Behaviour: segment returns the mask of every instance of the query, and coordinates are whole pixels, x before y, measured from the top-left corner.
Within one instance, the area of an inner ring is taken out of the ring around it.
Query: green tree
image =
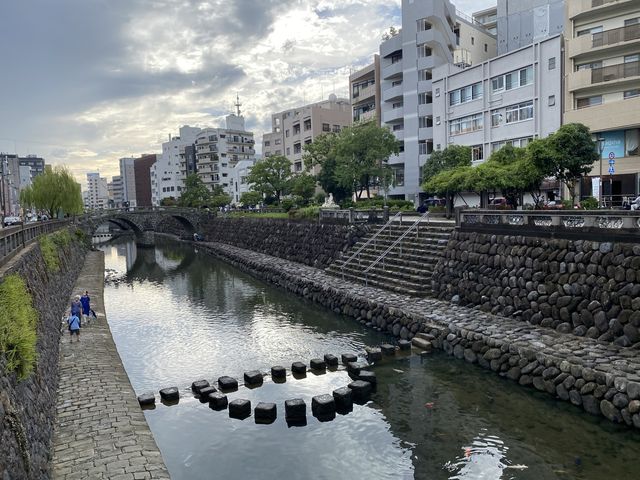
[[[63,166],[56,166],[55,168],[47,167],[43,173],[35,178],[30,186],[23,189],[20,194],[20,200],[23,207],[45,210],[48,214],[50,218],[57,218],[59,214],[66,214],[73,215],[82,213],[83,209],[83,202],[80,184],[77,183],[67,168]]]
[[[232,201],[231,196],[226,192],[222,186],[218,185],[214,185],[210,194],[208,202],[208,206],[217,208],[223,206],[229,205]]]
[[[320,171],[316,176],[316,180],[325,192],[332,194],[335,202],[339,203],[350,197],[352,191],[351,187],[345,188],[339,182],[336,176],[336,170],[338,163],[335,152],[335,148],[337,137],[336,133],[328,133],[318,137],[311,143],[304,146],[304,154],[303,158],[307,169],[309,170],[316,166],[320,166]]]
[[[423,176],[422,181],[426,182],[440,172],[464,166],[471,166],[472,162],[472,148],[467,146],[452,145],[442,150],[437,150],[433,151],[423,168]]]
[[[350,127],[345,128],[338,134],[334,148],[337,164],[335,172],[335,177],[339,184],[345,188],[350,188],[359,200],[365,191],[370,199],[370,186],[381,186],[385,188],[389,185],[392,175],[391,170],[387,163],[390,156],[399,152],[400,145],[394,134],[387,128],[378,127],[373,121],[356,124]]]
[[[259,205],[263,201],[263,197],[261,193],[254,191],[249,191],[241,194],[240,201],[243,205],[248,206],[252,206]]]
[[[303,204],[308,204],[315,194],[316,184],[316,180],[314,176],[304,173],[292,177],[290,189],[291,193],[301,199]]]
[[[178,203],[175,198],[176,197],[170,196],[172,197],[168,197],[161,199],[160,204],[162,206],[167,206],[169,207],[176,206]]]
[[[581,177],[590,172],[594,164],[598,159],[596,143],[592,138],[589,128],[582,124],[574,123],[562,125],[555,133],[543,140],[548,148],[537,147],[531,151],[531,158],[538,168],[547,175],[555,177],[566,186],[570,193],[572,205],[575,205],[576,187]]]
[[[178,202],[180,206],[185,207],[198,208],[204,206],[208,206],[210,202],[211,193],[202,180],[197,174],[194,173],[187,176],[185,180],[185,185]]]
[[[252,185],[254,190],[266,196],[273,196],[278,202],[288,190],[291,177],[291,163],[286,157],[279,155],[274,155],[264,159],[253,166],[247,178],[247,182]]]

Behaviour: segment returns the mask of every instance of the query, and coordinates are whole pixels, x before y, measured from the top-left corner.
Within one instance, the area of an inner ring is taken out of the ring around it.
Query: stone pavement
[[[91,298],[91,306],[98,316],[81,329],[80,343],[69,343],[69,336],[66,330],[60,345],[58,401],[53,448],[53,478],[62,480],[81,479],[166,479],[170,478],[159,451],[120,359],[106,319],[103,299],[104,277],[104,256],[102,252],[91,251],[87,254],[85,263],[74,289],[74,295],[89,291]]]

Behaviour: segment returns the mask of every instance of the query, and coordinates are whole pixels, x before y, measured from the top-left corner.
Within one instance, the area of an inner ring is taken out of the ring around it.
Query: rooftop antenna
[[[242,105],[239,100],[239,94],[237,94],[237,97],[235,105],[237,113],[237,116],[241,116],[241,112],[240,108]]]

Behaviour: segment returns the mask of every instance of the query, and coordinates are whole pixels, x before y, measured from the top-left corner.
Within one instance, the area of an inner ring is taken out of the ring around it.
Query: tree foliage
[[[20,199],[21,203],[24,207],[33,208],[46,211],[51,219],[57,218],[59,214],[66,214],[73,215],[82,213],[83,209],[83,203],[80,184],[77,183],[67,168],[63,166],[54,167],[47,167],[43,173],[35,177],[31,185],[23,189],[20,194]]]
[[[302,203],[308,203],[315,194],[316,184],[316,180],[314,176],[304,173],[292,177],[290,184],[290,192],[294,195],[302,200]]]
[[[320,171],[316,176],[317,182],[326,193],[331,193],[335,201],[339,203],[349,198],[352,192],[351,188],[340,185],[336,176],[336,170],[338,162],[335,152],[335,146],[337,138],[337,134],[333,133],[328,133],[318,137],[311,143],[304,146],[304,160],[306,168],[310,169],[316,166],[320,166]]]
[[[275,197],[278,202],[283,195],[287,193],[291,176],[291,162],[285,157],[281,155],[275,155],[266,158],[255,164],[251,170],[247,178],[247,182],[253,186],[253,190],[268,197]]]
[[[423,168],[423,182],[427,181],[443,171],[453,169],[458,167],[471,166],[472,162],[472,148],[467,146],[452,145],[442,150],[437,150],[433,151]]]
[[[240,201],[243,205],[248,206],[252,206],[259,205],[263,201],[263,197],[261,193],[254,191],[249,191],[241,194]]]
[[[209,204],[211,193],[200,177],[197,174],[193,173],[186,177],[183,190],[178,202],[180,206],[184,207],[197,208],[210,205]]]

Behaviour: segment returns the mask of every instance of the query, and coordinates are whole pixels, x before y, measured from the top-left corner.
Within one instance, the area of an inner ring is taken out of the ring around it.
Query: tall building
[[[202,129],[196,127],[184,126],[179,129],[179,136],[170,137],[168,142],[163,143],[162,148],[162,154],[157,157],[156,161],[150,168],[150,173],[152,205],[158,206],[163,199],[171,197],[175,199],[180,197],[183,186],[183,181],[187,174],[196,172],[193,170],[188,170],[182,171],[182,163],[187,151],[193,151],[196,138]]]
[[[110,191],[110,199],[112,203],[112,208],[122,208],[124,201],[123,182],[121,176],[112,176],[112,183],[108,184],[108,188]]]
[[[380,78],[380,60],[379,55],[374,55],[374,60],[372,63],[350,75],[349,79],[350,87],[350,97],[352,112],[352,122],[366,121],[374,119],[378,125],[380,125],[381,113],[380,107],[381,103]]]
[[[382,43],[380,47],[382,106],[382,124],[388,126],[403,143],[400,154],[388,160],[394,174],[394,185],[388,192],[391,197],[419,201],[422,168],[433,149],[433,107],[432,72],[435,67],[453,62],[461,66],[469,66],[495,56],[495,38],[481,25],[467,17],[457,16],[455,8],[448,0],[434,0],[430,2],[415,2],[411,0],[402,0],[402,28],[400,32]]]
[[[21,190],[30,185],[35,177],[43,173],[45,169],[45,163],[44,159],[35,155],[28,155],[25,157],[20,157],[15,154],[10,154],[0,153],[0,161],[3,165],[0,169],[1,180],[0,191],[1,202],[0,211],[4,207],[7,213],[12,213],[16,214],[20,213],[21,208],[19,198]]]
[[[497,9],[498,56],[507,53],[548,37],[564,33],[564,0],[498,0]],[[568,0],[567,4],[580,2],[583,0]],[[594,0],[595,4],[601,0]]]
[[[472,16],[474,22],[481,24],[491,35],[497,36],[497,14],[498,10],[496,6],[479,11],[474,12]]]
[[[274,155],[285,155],[292,163],[292,171],[298,173],[303,172],[304,166],[302,158],[304,144],[310,144],[317,137],[323,134],[331,132],[339,132],[343,128],[352,124],[351,106],[348,99],[342,99],[331,93],[328,100],[306,105],[281,112],[272,115],[272,131],[263,135],[263,154],[265,158]]]
[[[21,167],[25,167],[29,168],[31,180],[32,180],[37,176],[44,173],[45,167],[45,160],[42,158],[35,155],[28,155],[25,157],[19,157],[19,164]]]
[[[109,207],[109,194],[108,190],[107,179],[100,177],[100,173],[87,173],[87,187],[86,194],[84,197],[85,209],[90,210],[101,210]]]
[[[244,116],[232,114],[226,117],[226,128],[207,128],[200,131],[195,140],[196,172],[207,187],[211,190],[217,186],[222,187],[228,194],[233,196],[233,187],[231,183],[231,174],[238,162],[255,160],[255,146],[254,133],[246,131]],[[188,159],[185,155],[179,164],[184,177],[190,168]]]
[[[135,208],[137,205],[136,197],[135,172],[135,158],[122,158],[119,160],[120,168],[120,176],[122,180],[123,204],[124,207],[128,207]]]
[[[450,145],[472,146],[472,160],[475,165],[483,162],[495,151],[507,144],[523,148],[534,138],[543,138],[555,132],[562,124],[562,66],[563,43],[561,34],[464,69],[448,64],[435,68],[433,74],[433,88],[434,142],[436,150],[441,150]],[[547,184],[550,190],[558,194],[557,185]],[[473,197],[470,202],[476,203],[480,199]]]
[[[151,183],[150,170],[152,166],[157,161],[157,154],[151,154],[149,155],[143,155],[139,158],[135,159],[134,164],[135,187],[136,203],[138,207],[148,207],[152,206]]]
[[[249,174],[256,161],[254,158],[249,160],[242,160],[238,161],[234,168],[231,170],[229,180],[229,189],[232,200],[232,203],[236,204],[240,202],[242,194],[251,190],[247,180]]]
[[[620,205],[629,197],[634,197],[639,193],[640,151],[640,0],[569,0],[566,6],[566,34],[565,65],[566,74],[564,123],[578,122],[588,126],[596,138],[601,139],[601,159],[582,183],[581,195],[599,198],[601,193],[606,204]]]

